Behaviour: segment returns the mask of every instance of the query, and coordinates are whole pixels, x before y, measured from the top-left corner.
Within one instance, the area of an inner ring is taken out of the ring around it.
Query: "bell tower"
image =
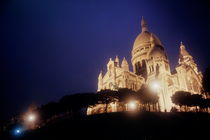
[[[190,55],[186,49],[185,45],[184,45],[181,41],[180,46],[179,61],[177,62],[181,65],[186,65],[191,66],[196,73],[198,73],[198,70],[197,65],[194,61],[192,56]]]

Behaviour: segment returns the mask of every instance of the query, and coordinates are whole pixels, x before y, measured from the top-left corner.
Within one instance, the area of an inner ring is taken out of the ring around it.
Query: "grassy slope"
[[[26,133],[24,137],[20,138],[23,140],[56,140],[89,139],[116,139],[114,140],[135,139],[146,140],[153,139],[198,139],[196,138],[202,139],[206,136],[210,138],[210,129],[205,127],[210,127],[210,114],[177,113],[140,113],[136,114],[126,112],[128,113],[118,113],[104,114],[89,116],[77,117],[77,119],[65,119],[55,122],[37,130]]]

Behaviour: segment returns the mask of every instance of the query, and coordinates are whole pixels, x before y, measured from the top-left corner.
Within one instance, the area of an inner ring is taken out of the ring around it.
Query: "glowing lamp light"
[[[135,101],[130,101],[128,104],[128,110],[129,110],[133,111],[137,109],[137,105]]]
[[[16,132],[18,135],[20,133],[20,129],[17,129]]]
[[[22,134],[23,130],[22,128],[16,128],[15,127],[14,132],[13,134],[17,136]]]
[[[159,91],[160,85],[158,81],[153,81],[150,85],[150,87],[152,91],[156,91],[157,93],[158,89]]]
[[[34,114],[29,114],[27,117],[27,121],[30,122],[34,122],[36,119],[36,115]]]

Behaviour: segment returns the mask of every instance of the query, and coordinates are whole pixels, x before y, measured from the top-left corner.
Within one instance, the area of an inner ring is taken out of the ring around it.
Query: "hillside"
[[[133,113],[125,112],[127,113],[120,113],[102,114],[90,116],[82,116],[74,118],[65,118],[49,124],[44,127],[26,133],[22,135],[24,136],[17,138],[23,140],[48,140],[85,139],[98,139],[102,140],[109,139],[121,139],[125,140],[130,139],[146,140],[161,139],[198,139],[204,139],[207,135],[209,138],[210,114],[201,113],[197,114],[193,113],[152,113],[142,112],[137,114]]]

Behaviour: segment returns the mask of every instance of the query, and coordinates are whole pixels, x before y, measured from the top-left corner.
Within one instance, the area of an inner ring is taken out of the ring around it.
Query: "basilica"
[[[171,100],[171,96],[177,91],[186,91],[190,92],[194,94],[200,94],[202,86],[202,73],[199,71],[197,66],[189,52],[187,51],[186,47],[182,42],[180,43],[178,64],[174,70],[170,70],[170,65],[165,49],[160,40],[155,34],[149,31],[147,24],[142,16],[141,25],[141,31],[134,41],[132,51],[131,50],[132,59],[131,57],[132,71],[129,66],[128,62],[125,57],[120,61],[117,55],[113,60],[111,57],[107,64],[107,68],[106,72],[101,71],[98,77],[98,91],[109,89],[112,90],[116,90],[120,88],[127,88],[136,91],[140,89],[144,85],[152,86],[157,88],[155,89],[159,97],[159,101],[160,110],[169,112],[174,105]],[[87,114],[93,114],[93,112],[104,106],[99,104],[88,108]],[[111,112],[117,111],[117,106],[109,105],[113,108]]]

